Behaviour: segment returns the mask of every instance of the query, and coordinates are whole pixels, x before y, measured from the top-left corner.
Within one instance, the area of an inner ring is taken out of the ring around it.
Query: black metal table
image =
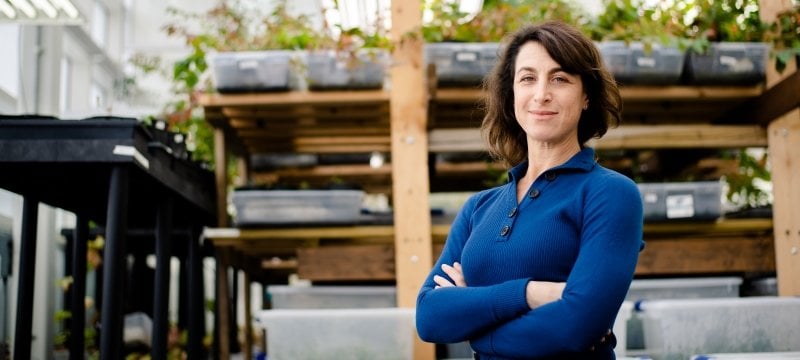
[[[190,286],[188,300],[189,358],[194,358],[202,350],[203,324],[203,295],[200,288],[202,274],[199,236],[204,225],[213,225],[216,212],[214,174],[175,154],[174,149],[156,139],[156,131],[128,118],[93,118],[81,120],[63,120],[33,116],[2,116],[0,120],[0,187],[19,194],[24,198],[22,219],[18,299],[14,347],[14,359],[30,358],[32,307],[35,263],[37,209],[40,202],[74,212],[78,218],[72,252],[74,280],[71,305],[72,319],[84,319],[86,251],[89,220],[105,225],[106,238],[103,268],[100,354],[103,359],[122,359],[123,301],[121,287],[124,281],[126,238],[128,228],[152,229],[155,235],[156,271],[154,283],[152,353],[154,359],[166,359],[169,262],[173,229],[184,229],[195,235],[188,240],[186,246]],[[70,359],[83,359],[83,336],[71,336]],[[83,334],[83,321],[72,321],[71,334]]]

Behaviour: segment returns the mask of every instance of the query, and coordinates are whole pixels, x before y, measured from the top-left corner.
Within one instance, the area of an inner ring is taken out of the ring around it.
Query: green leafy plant
[[[638,41],[643,43],[647,52],[651,50],[653,43],[659,43],[665,45],[678,45],[683,28],[681,24],[683,13],[677,7],[671,6],[664,2],[660,2],[652,6],[647,6],[643,1],[635,0],[606,0],[604,4],[604,10],[588,27],[589,34],[595,41],[618,40],[628,43]]]
[[[767,161],[768,159],[766,151],[762,156],[757,157],[750,153],[745,149],[741,149],[736,155],[738,162],[738,171],[724,175],[728,186],[727,199],[733,204],[738,206],[742,209],[748,209],[768,205],[771,203],[770,194],[758,185],[759,182],[767,182],[771,181],[771,174],[767,167]]]
[[[560,20],[574,25],[582,29],[588,26],[589,18],[581,9],[569,2],[564,0],[506,1],[486,1],[482,10],[469,19],[470,14],[461,11],[458,2],[443,0],[429,0],[424,3],[425,10],[431,14],[431,20],[422,27],[422,34],[424,39],[429,42],[455,41],[460,42],[498,42],[507,34],[516,30],[526,24],[539,22],[547,20]]]
[[[776,60],[776,70],[781,72],[785,69],[788,62],[794,57],[800,56],[800,3],[796,3],[794,7],[783,11],[778,14],[776,20],[769,25],[764,34],[763,40],[774,45],[772,51]]]

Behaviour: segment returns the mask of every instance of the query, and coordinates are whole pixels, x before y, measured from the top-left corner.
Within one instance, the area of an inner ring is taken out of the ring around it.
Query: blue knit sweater
[[[441,255],[422,287],[417,299],[416,322],[419,335],[425,341],[437,343],[454,343],[468,340],[480,359],[614,358],[612,346],[598,347],[596,351],[588,351],[610,329],[631,283],[639,252],[644,246],[642,237],[643,213],[640,192],[633,181],[596,163],[594,150],[586,147],[564,164],[550,169],[537,178],[528,190],[528,195],[518,204],[516,200],[517,182],[527,171],[527,162],[510,169],[508,184],[480,192],[468,199],[454,221]],[[526,301],[525,290],[529,280],[567,282],[561,299],[531,310]],[[447,287],[434,289],[433,275],[446,276],[440,265],[461,262],[467,287]]]

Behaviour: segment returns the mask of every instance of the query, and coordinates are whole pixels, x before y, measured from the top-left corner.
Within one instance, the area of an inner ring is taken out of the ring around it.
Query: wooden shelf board
[[[623,101],[629,102],[634,101],[673,101],[677,100],[690,101],[724,100],[754,98],[762,94],[764,90],[762,85],[755,86],[721,86],[717,87],[713,86],[621,86],[620,91]],[[476,102],[481,100],[483,90],[472,88],[464,89],[460,88],[440,88],[435,91],[432,101],[446,103],[461,102]]]
[[[361,90],[359,91],[294,91],[267,93],[220,94],[216,93],[201,94],[198,99],[201,106],[208,107],[248,106],[261,108],[273,106],[312,104],[332,104],[345,105],[389,102],[390,92],[383,90]]]

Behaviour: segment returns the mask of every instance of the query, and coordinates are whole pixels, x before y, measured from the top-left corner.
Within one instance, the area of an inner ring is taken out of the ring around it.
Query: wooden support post
[[[778,285],[778,292],[780,296],[800,296],[800,260],[800,209],[796,208],[800,201],[800,141],[800,107],[790,112],[771,123],[768,128],[769,150],[772,171],[773,193],[773,221],[775,240],[776,266]]]
[[[392,2],[392,24],[391,35],[396,45],[393,55],[393,65],[390,72],[392,88],[390,100],[391,143],[393,175],[393,201],[395,234],[397,293],[398,307],[415,307],[417,294],[432,265],[431,242],[431,224],[429,202],[427,119],[428,100],[422,52],[423,46],[420,30],[422,23],[421,0],[399,0]],[[414,359],[434,359],[434,346],[417,339],[414,351]]]
[[[800,224],[800,210],[795,209],[800,200],[800,164],[795,163],[800,157],[800,107],[782,115],[768,125],[768,142],[773,184],[773,225],[775,240],[776,266],[779,296],[800,296],[800,278],[796,275],[800,273]],[[778,13],[792,6],[792,0],[761,0],[759,12],[763,21],[774,21]],[[771,62],[767,70],[767,88],[771,88],[798,71],[796,62],[791,62],[781,75],[777,72]]]
[[[225,140],[225,133],[223,128],[218,127],[214,129],[215,155],[215,170],[217,194],[217,226],[223,228],[228,226],[227,203],[227,150]]]

